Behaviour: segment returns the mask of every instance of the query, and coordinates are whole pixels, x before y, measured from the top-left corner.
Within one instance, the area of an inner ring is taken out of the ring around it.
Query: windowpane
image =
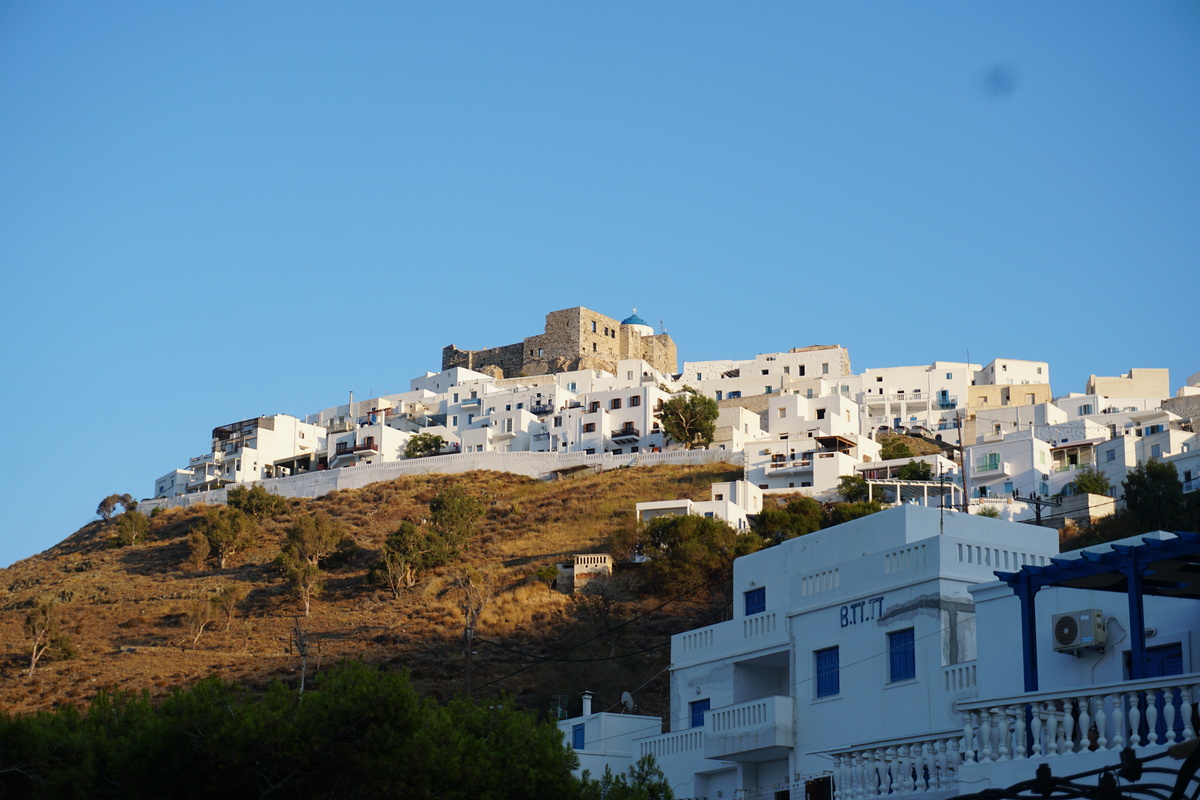
[[[572,746],[575,750],[582,751],[585,746],[585,724],[578,724],[573,726],[572,731]]]
[[[691,724],[691,728],[696,728],[703,727],[705,714],[710,708],[710,699],[704,699],[691,702],[689,705]]]
[[[815,652],[817,680],[817,697],[824,697],[838,694],[840,690],[839,671],[839,650],[837,646]]]
[[[744,593],[744,614],[748,616],[765,611],[765,587],[760,587]]]
[[[916,678],[914,635],[913,629],[907,629],[888,634],[890,661],[890,681],[894,682]]]

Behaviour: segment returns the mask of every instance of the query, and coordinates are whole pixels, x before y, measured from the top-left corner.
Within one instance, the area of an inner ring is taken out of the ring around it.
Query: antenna
[[[667,332],[666,330],[664,321],[660,318],[660,330],[661,334],[665,335]]]
[[[621,697],[621,702],[623,706],[624,712],[631,712],[636,709],[636,705],[629,691],[623,691]]]

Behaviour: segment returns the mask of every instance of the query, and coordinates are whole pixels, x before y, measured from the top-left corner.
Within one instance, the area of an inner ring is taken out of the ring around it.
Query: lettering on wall
[[[855,624],[872,621],[882,616],[883,612],[883,595],[849,604],[840,607],[840,620],[842,629]]]

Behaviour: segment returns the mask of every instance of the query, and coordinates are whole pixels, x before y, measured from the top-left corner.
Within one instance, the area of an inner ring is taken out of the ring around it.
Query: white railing
[[[1029,697],[962,703],[959,707],[963,715],[962,751],[965,762],[1007,761],[1019,759],[1041,759],[1089,751],[1119,751],[1125,747],[1161,746],[1195,737],[1197,702],[1200,697],[1200,675],[1190,674],[1097,687],[1084,691],[1042,693]]]
[[[777,612],[772,612],[768,613],[761,613],[743,618],[743,638],[752,638],[764,634],[773,633],[776,631],[777,619]]]
[[[703,746],[703,728],[698,728],[679,732],[668,733],[638,741],[640,750],[639,757],[650,755],[661,761],[664,757],[701,750]]]
[[[961,736],[958,732],[943,732],[934,735],[895,740],[842,751],[833,752],[835,800],[952,790],[958,785],[958,767],[962,762],[960,750]]]
[[[950,692],[962,691],[975,688],[977,679],[976,663],[972,661],[948,666],[942,668],[945,691]]]
[[[771,696],[709,711],[707,723],[708,733],[705,742],[705,754],[708,758],[724,760],[737,760],[740,755],[794,747],[794,736],[792,720],[793,702],[791,696]]]

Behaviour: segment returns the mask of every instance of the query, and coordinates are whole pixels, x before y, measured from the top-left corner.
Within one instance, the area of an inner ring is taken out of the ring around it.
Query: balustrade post
[[[1097,750],[1107,750],[1108,738],[1106,734],[1106,725],[1108,716],[1107,712],[1106,703],[1110,696],[1106,695],[1100,696],[1096,696],[1096,708],[1094,716],[1094,722],[1097,733]]]
[[[1031,729],[1032,747],[1030,755],[1033,759],[1041,756],[1044,750],[1042,739],[1045,710],[1045,703],[1035,703],[1030,706],[1029,714],[1031,718]]]
[[[1026,758],[1028,750],[1028,739],[1025,710],[1024,704],[1013,706],[1008,706],[1006,710],[1012,722],[1011,728],[1013,732],[1013,758],[1022,760]]]
[[[1179,741],[1188,741],[1196,736],[1192,721],[1194,704],[1193,690],[1194,686],[1182,686],[1180,689],[1180,702],[1178,713],[1182,715],[1183,723],[1183,738]]]
[[[1045,747],[1043,751],[1045,755],[1058,755],[1061,751],[1058,738],[1059,730],[1059,712],[1055,706],[1055,702],[1051,701],[1044,704],[1045,712]]]
[[[998,707],[991,710],[996,721],[995,733],[997,737],[996,760],[1003,761],[1011,760],[1010,735],[1007,708]]]
[[[1128,713],[1127,718],[1129,735],[1128,742],[1130,746],[1136,746],[1149,744],[1153,740],[1154,732],[1152,727],[1147,729],[1147,733],[1143,736],[1140,731],[1141,724],[1143,717],[1141,706],[1143,701],[1148,695],[1143,692],[1129,692],[1128,697]]]
[[[979,730],[980,744],[980,748],[979,761],[984,762],[993,760],[993,749],[992,744],[996,741],[994,733],[994,719],[992,710],[980,710],[980,726]]]
[[[899,765],[901,772],[901,786],[903,791],[907,793],[912,792],[914,784],[912,773],[913,765],[910,755],[910,745],[902,745],[899,749]]]
[[[925,743],[915,743],[912,747],[914,766],[914,787],[916,791],[923,792],[927,790],[928,786],[928,782],[926,776],[929,770],[929,765],[927,761],[927,751]]]
[[[873,775],[875,771],[875,761],[873,751],[867,750],[860,753],[858,762],[861,766],[856,775],[856,797],[873,797],[877,796]]]
[[[900,783],[899,768],[897,762],[897,752],[895,748],[890,747],[885,750],[885,756],[890,776],[890,792],[894,794],[900,791]]]
[[[854,798],[861,798],[864,794],[861,776],[862,753],[855,753],[852,758],[852,764],[851,769],[852,773],[851,782],[853,789],[853,794]]]
[[[1147,693],[1147,725],[1150,732],[1148,737],[1159,744],[1171,743],[1174,737],[1174,724],[1176,709],[1173,700],[1172,692],[1168,689],[1163,694],[1164,701],[1162,708],[1163,723],[1161,733],[1157,724],[1158,710],[1157,698],[1151,693]],[[1151,723],[1151,714],[1155,719]]]
[[[1081,697],[1079,706],[1080,710],[1078,726],[1079,751],[1083,752],[1091,749],[1090,737],[1091,729],[1091,706],[1093,698],[1090,696]]]
[[[844,779],[843,760],[844,756],[840,754],[836,754],[833,758],[833,796],[834,800],[842,800],[845,798],[844,789]]]
[[[971,763],[975,763],[975,735],[974,712],[968,711],[963,712],[963,731],[960,749],[966,762]]]
[[[1111,718],[1113,735],[1111,739],[1111,748],[1118,751],[1123,749],[1126,740],[1124,724],[1125,723],[1124,700],[1125,693],[1119,693],[1115,695],[1111,695],[1113,701],[1112,706],[1112,716]]]

